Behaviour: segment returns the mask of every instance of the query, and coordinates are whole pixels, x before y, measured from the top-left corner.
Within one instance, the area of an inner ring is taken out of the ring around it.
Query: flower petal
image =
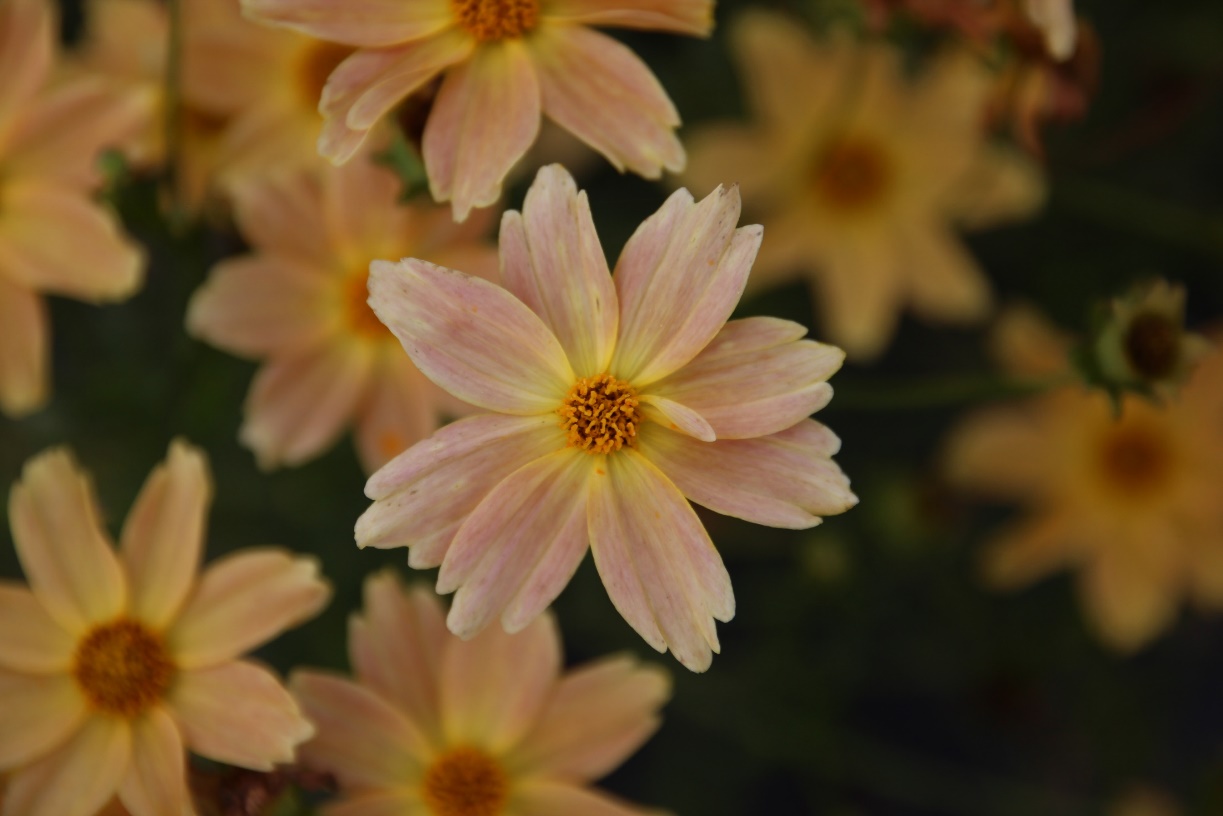
[[[757,317],[728,322],[709,345],[685,367],[652,386],[642,402],[661,396],[682,404],[705,418],[719,439],[759,437],[785,430],[824,406],[831,399],[832,389],[825,381],[841,367],[845,354],[837,347],[800,339],[806,332],[801,325],[773,318]]]
[[[1028,499],[1049,495],[1052,488],[1046,475],[1058,466],[1050,462],[1050,455],[1058,455],[1047,448],[1048,432],[1040,412],[1031,410],[1030,406],[1002,406],[980,410],[963,420],[950,436],[945,446],[942,469],[952,483],[963,489],[977,494],[1006,498]]]
[[[358,413],[354,440],[365,472],[372,474],[394,457],[412,445],[427,438],[440,424],[444,392],[420,373],[399,347],[390,344],[378,353],[368,393]]]
[[[1083,555],[1074,521],[1062,512],[1043,512],[1010,526],[992,538],[981,559],[981,573],[985,584],[992,589],[1014,591],[1073,563]]]
[[[574,449],[565,448],[528,463],[506,477],[485,497],[457,531],[440,568],[437,589],[442,594],[457,590],[447,620],[450,631],[465,639],[479,632],[495,615],[504,612],[510,617],[505,629],[518,632],[554,600],[572,576],[589,544],[585,521],[587,482],[595,465],[591,456]],[[514,614],[509,616],[511,602]]]
[[[17,554],[34,593],[56,622],[74,634],[80,634],[93,622],[112,620],[125,610],[127,594],[125,580],[119,562],[102,530],[90,477],[80,469],[67,449],[57,448],[40,454],[26,463],[21,480],[10,492],[9,515]]]
[[[641,663],[629,654],[602,659],[566,673],[557,685],[537,723],[514,753],[514,761],[542,775],[584,781],[598,779],[614,769],[646,741],[661,724],[658,710],[671,694],[671,677],[659,667]]]
[[[659,211],[642,223],[627,243],[616,266],[615,282],[620,304],[619,340],[611,366],[615,375],[639,388],[670,374],[694,358],[716,335],[738,302],[763,234],[759,225],[735,229],[741,207],[738,190],[719,188],[697,204],[685,190],[675,191]]]
[[[847,235],[824,257],[815,279],[819,289],[817,304],[827,335],[853,359],[872,360],[884,351],[895,330],[904,294],[903,259],[898,256],[893,236],[885,232],[867,236]]]
[[[155,707],[142,717],[132,721],[132,734],[131,761],[118,789],[119,798],[131,816],[165,816],[190,812],[191,798],[186,785],[184,747],[178,728],[168,713],[161,707]]]
[[[702,37],[708,37],[713,27],[713,2],[709,0],[671,0],[661,3],[656,0],[553,0],[547,6],[546,19],[591,26],[603,26],[665,31]]]
[[[71,675],[64,673],[31,675],[0,670],[0,736],[0,769],[9,769],[28,764],[60,745],[81,726],[87,715],[86,701]]]
[[[295,702],[276,677],[267,670],[247,661],[234,661],[205,669],[181,672],[169,696],[171,711],[182,732],[186,745],[194,752],[214,760],[254,770],[269,771],[278,763],[293,762],[296,746],[313,735],[314,729],[303,716]]]
[[[77,640],[53,619],[31,591],[19,584],[3,581],[0,585],[0,667],[17,671],[34,673],[65,672],[70,668]]]
[[[984,320],[992,307],[992,297],[988,283],[977,263],[957,237],[951,234],[945,224],[905,222],[897,239],[906,251],[906,279],[915,312],[927,320],[960,323],[969,323]]]
[[[178,619],[168,633],[168,643],[176,663],[183,668],[191,669],[213,665],[233,658],[316,615],[330,599],[330,587],[319,575],[319,566],[316,558],[294,555],[285,550],[248,548],[216,560],[206,569]]]
[[[411,258],[397,264],[373,261],[369,281],[371,308],[399,339],[418,368],[442,388],[468,403],[498,412],[525,415],[555,412],[575,379],[560,343],[535,313],[506,290],[487,281]]]
[[[523,813],[528,813],[532,816],[570,816],[575,813],[584,816],[642,816],[642,810],[639,806],[620,801],[603,792],[567,782],[549,779],[533,779],[524,783],[516,793],[515,800]]]
[[[481,45],[467,62],[450,70],[442,83],[423,134],[422,153],[433,197],[437,202],[451,201],[455,221],[465,221],[472,208],[492,205],[500,196],[503,179],[536,139],[540,127],[541,105],[539,83],[530,53],[521,41],[508,40]]]
[[[551,119],[603,154],[621,173],[626,169],[651,180],[660,177],[663,168],[676,173],[684,168],[685,150],[674,132],[680,123],[679,115],[656,77],[631,49],[603,34],[581,26],[548,26],[540,28],[532,40],[532,52],[538,70],[543,109]]]
[[[321,185],[315,174],[302,172],[281,174],[234,183],[230,192],[234,203],[235,219],[248,243],[265,254],[295,259],[311,267],[324,267],[332,262],[334,253],[329,240],[330,235],[324,216]]]
[[[46,308],[41,296],[25,287],[11,282],[4,274],[0,274],[0,411],[12,418],[21,418],[39,409],[45,403],[48,396],[48,332]]]
[[[663,471],[690,500],[715,511],[764,525],[802,530],[820,524],[821,516],[841,513],[858,503],[843,472],[829,457],[839,444],[834,434],[814,420],[804,420],[790,428],[766,437],[705,443],[651,424],[642,428],[639,450]]]
[[[956,180],[950,194],[948,203],[954,214],[956,223],[967,228],[985,228],[1006,222],[1020,220],[1030,217],[1040,209],[1047,198],[1048,186],[1040,169],[1027,155],[1016,149],[987,145],[976,151],[976,157],[969,169]]]
[[[453,15],[449,4],[444,0],[414,0],[410,4],[397,0],[346,0],[342,4],[329,0],[242,0],[243,13],[249,18],[294,29],[318,38],[356,46],[376,48],[389,46],[424,37],[442,30],[452,23]]]
[[[1146,644],[1175,619],[1180,601],[1180,549],[1177,545],[1177,533],[1164,524],[1146,524],[1141,531],[1121,531],[1108,539],[1115,548],[1103,548],[1082,568],[1080,588],[1086,615],[1099,635],[1113,648],[1128,653],[1136,651]]]
[[[618,313],[616,296],[610,273],[593,221],[586,193],[578,191],[572,178],[560,164],[542,168],[526,195],[522,213],[508,211],[502,218],[500,240],[502,259],[501,273],[506,289],[531,308],[557,337],[576,376],[591,377],[606,371],[615,342]]]
[[[703,415],[684,404],[654,394],[646,394],[641,397],[642,412],[645,418],[664,427],[679,431],[702,441],[711,442],[717,438],[715,431]]]
[[[5,813],[26,816],[90,816],[100,810],[115,793],[129,766],[131,754],[131,729],[126,719],[106,717],[89,717],[75,735],[57,749],[32,763],[21,767],[10,776],[4,799]]]
[[[658,651],[671,650],[682,664],[694,671],[705,671],[719,647],[713,619],[728,621],[734,616],[734,601],[729,578],[719,556],[697,516],[674,483],[637,451],[624,450],[606,457],[607,475],[593,479],[589,507],[589,527],[595,563],[614,605],[639,634]]]
[[[320,812],[325,816],[431,816],[429,809],[414,792],[396,791],[392,792],[376,792],[342,800],[329,802],[321,807]]]
[[[0,9],[0,75],[6,78],[0,85],[0,140],[4,139],[15,115],[26,112],[31,99],[43,85],[49,74],[55,52],[56,26],[50,6],[41,0],[9,0]]]

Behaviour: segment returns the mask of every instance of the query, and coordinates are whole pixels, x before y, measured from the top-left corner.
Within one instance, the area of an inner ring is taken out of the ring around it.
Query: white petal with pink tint
[[[671,0],[661,3],[656,0],[554,0],[547,5],[545,19],[594,26],[604,26],[666,31],[703,37],[709,36],[713,26],[713,2],[709,0]]]
[[[87,716],[87,703],[73,679],[68,673],[31,675],[0,670],[0,753],[0,770],[6,770],[30,763],[55,748],[76,731]]]
[[[542,168],[527,193],[521,214],[510,210],[503,215],[500,237],[501,273],[506,289],[530,307],[556,335],[577,377],[597,376],[607,370],[615,343],[618,318],[618,304],[609,269],[598,238],[585,191],[579,193],[571,176],[558,164]]]
[[[504,413],[526,415],[556,411],[575,378],[560,343],[534,312],[506,290],[484,280],[410,258],[398,264],[374,260],[369,279],[371,308],[399,339],[417,367],[434,382],[461,399],[478,406]]]
[[[34,595],[24,585],[3,581],[0,585],[0,667],[18,671],[39,673],[67,671],[70,667],[77,640],[53,619]]]
[[[413,0],[409,4],[398,0],[344,0],[343,4],[328,0],[242,0],[242,10],[249,19],[286,26],[318,38],[358,46],[376,48],[394,45],[436,33],[452,23],[452,11],[446,0]]]
[[[195,590],[166,637],[175,661],[181,668],[195,668],[213,665],[233,658],[317,614],[330,598],[330,587],[320,578],[318,562],[312,557],[296,556],[285,550],[248,548],[213,561],[203,573]]]
[[[46,401],[48,389],[48,333],[46,307],[39,295],[25,287],[12,282],[0,273],[0,410],[12,418],[20,418],[38,409]]]
[[[113,796],[129,766],[131,751],[131,729],[126,719],[99,717],[89,717],[82,727],[63,745],[38,760],[15,771],[9,778],[4,800],[5,816],[93,816]]]
[[[295,702],[276,677],[267,670],[247,661],[234,661],[207,669],[183,671],[170,692],[169,703],[175,719],[181,728],[188,749],[213,760],[255,770],[271,771],[275,764],[292,762],[296,745],[313,735],[313,728],[302,715]]]
[[[641,395],[641,407],[643,415],[646,419],[671,429],[676,430],[703,441],[710,442],[717,438],[715,430],[703,415],[690,407],[670,399],[652,394]]]
[[[132,734],[131,761],[119,787],[119,798],[131,816],[173,816],[190,812],[190,795],[186,786],[184,748],[178,728],[168,713],[162,707],[155,707],[144,715],[131,721]]]

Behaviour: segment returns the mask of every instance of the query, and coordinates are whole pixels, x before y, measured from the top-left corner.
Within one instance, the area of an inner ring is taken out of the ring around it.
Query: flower
[[[553,165],[540,170],[521,211],[504,214],[499,240],[505,288],[416,259],[371,264],[370,304],[424,374],[457,397],[491,412],[459,420],[395,458],[368,481],[365,492],[375,502],[356,523],[358,546],[410,546],[409,563],[417,568],[441,565],[437,590],[456,594],[447,620],[452,632],[470,638],[498,614],[507,632],[521,631],[560,593],[589,549],[615,607],[656,650],[670,650],[690,670],[706,670],[719,646],[713,619],[728,621],[735,609],[726,568],[685,496],[715,511],[776,527],[807,528],[857,502],[832,459],[840,442],[826,427],[806,417],[832,398],[827,379],[843,362],[841,350],[808,340],[798,324],[759,316],[725,323],[737,302],[763,233],[758,226],[735,229],[740,208],[737,189],[718,190],[697,204],[685,190],[678,191],[632,235],[610,277],[586,198],[563,168]]]
[[[417,0],[407,3],[372,0],[243,0],[244,12],[256,19],[280,24],[359,49],[331,74],[318,107],[326,120],[318,151],[335,163],[349,160],[375,125],[401,100],[441,76],[441,85],[423,133],[423,157],[433,198],[452,202],[455,220],[463,221],[472,208],[494,204],[507,174],[535,140],[543,113],[602,153],[614,166],[656,179],[664,168],[675,172],[684,166],[684,151],[674,132],[680,121],[676,110],[653,74],[629,49],[587,25],[608,25],[707,36],[712,28],[712,0]]]
[[[1059,60],[1066,60],[1072,56],[1078,36],[1072,0],[1024,0],[1024,8],[1029,18],[1043,34],[1046,47],[1050,55]]]
[[[392,573],[369,577],[365,586],[366,614],[351,619],[349,647],[357,682],[321,672],[295,670],[289,686],[318,730],[315,737],[299,749],[302,763],[335,774],[344,793],[339,803],[322,811],[331,814],[419,813],[434,816],[477,816],[569,814],[633,815],[642,811],[586,786],[612,770],[649,738],[659,725],[658,709],[671,694],[668,674],[626,655],[603,658],[562,675],[561,641],[553,618],[545,614],[514,637],[492,628],[469,642],[447,635],[438,598],[422,587],[405,592]]]
[[[1223,424],[1223,355],[1216,351],[1204,359],[1176,401],[1161,407],[1131,393],[1122,396],[1119,418],[1105,393],[1067,387],[1021,404],[983,410],[971,416],[950,436],[945,463],[950,478],[968,491],[1025,505],[1027,514],[995,537],[985,554],[985,580],[997,588],[1018,588],[1060,568],[1078,569],[1078,587],[1089,623],[1107,644],[1121,651],[1137,650],[1172,623],[1182,596],[1208,608],[1223,608],[1223,516],[1217,512],[1223,497]],[[1022,352],[1022,368],[1048,370],[1050,346],[1063,345],[1040,324],[1026,317],[1021,331],[1008,330],[1010,350]]]
[[[189,803],[184,777],[184,748],[219,761],[261,770],[293,759],[294,746],[313,733],[294,702],[270,671],[237,656],[319,611],[330,595],[314,561],[271,548],[234,553],[217,561],[196,579],[212,485],[202,453],[179,440],[171,444],[165,463],[151,472],[123,528],[117,558],[102,528],[90,481],[65,449],[53,449],[30,460],[10,495],[9,514],[15,546],[31,587],[0,583],[0,771],[11,771],[4,812],[33,816],[91,816],[115,795],[134,816],[162,816],[184,812]]]
[[[806,271],[818,289],[817,306],[830,337],[854,357],[865,360],[881,354],[892,335],[902,306],[908,301],[925,320],[962,323],[979,320],[989,312],[991,297],[986,280],[955,234],[953,227],[977,228],[1031,213],[1041,202],[1044,187],[1035,168],[1015,152],[986,145],[981,125],[991,77],[978,61],[964,53],[943,53],[915,84],[904,79],[898,51],[880,44],[861,44],[843,39],[818,44],[803,33],[799,25],[769,13],[743,15],[731,35],[745,78],[747,100],[757,116],[753,125],[715,124],[693,134],[687,182],[705,190],[726,177],[737,179],[771,233],[757,264],[755,283],[761,286]]]
[[[189,333],[234,353],[268,361],[258,372],[248,397],[240,436],[264,468],[299,464],[321,454],[355,419],[357,448],[368,473],[437,428],[442,413],[461,413],[460,405],[417,371],[394,338],[366,305],[369,261],[374,258],[414,255],[491,274],[496,268],[496,252],[474,241],[482,222],[456,227],[445,208],[396,204],[400,186],[394,174],[363,157],[341,168],[322,167],[318,176],[303,173],[251,179],[234,187],[237,220],[256,252],[219,263],[189,304],[187,323]]]
[[[102,85],[85,79],[46,87],[56,56],[56,24],[48,0],[8,0],[0,5],[0,131],[0,411],[15,419],[42,408],[48,398],[49,343],[46,308],[39,293],[64,295],[95,303],[126,299],[141,285],[143,260],[140,250],[123,236],[113,215],[89,197],[101,179],[93,164],[101,150],[129,128],[134,111],[115,102]]]

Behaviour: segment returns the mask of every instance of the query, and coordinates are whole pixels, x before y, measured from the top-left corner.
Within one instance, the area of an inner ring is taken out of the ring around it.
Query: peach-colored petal
[[[641,663],[632,656],[622,655],[602,659],[567,673],[557,685],[533,730],[526,736],[514,755],[514,761],[542,775],[582,781],[598,779],[613,770],[651,736],[661,723],[658,710],[671,694],[670,676],[658,667]]]
[[[963,489],[983,495],[1007,498],[1038,497],[1050,493],[1050,454],[1047,448],[1047,430],[1031,410],[1008,406],[981,410],[964,420],[953,432],[943,454],[943,470],[952,482]]]
[[[492,205],[500,196],[502,181],[535,140],[540,126],[541,104],[539,83],[529,50],[521,41],[507,40],[497,43],[486,43],[476,50],[469,61],[450,70],[445,77],[424,130],[422,151],[431,191],[436,202],[451,201],[455,221],[464,221],[472,208]]]
[[[119,798],[131,816],[167,816],[189,812],[191,799],[186,785],[184,747],[178,728],[169,714],[162,707],[155,707],[143,716],[132,721],[131,761],[118,789]]]
[[[1028,156],[1014,149],[987,145],[977,151],[977,156],[970,168],[957,179],[949,193],[948,202],[957,223],[967,228],[984,228],[1029,217],[1041,208],[1047,196],[1047,185],[1040,169]]]
[[[858,502],[844,474],[826,452],[837,447],[836,436],[814,420],[804,420],[788,429],[765,437],[704,443],[654,425],[642,427],[640,450],[665,473],[689,499],[717,512],[774,527],[802,529],[820,524],[821,516],[843,513]]]
[[[544,26],[530,42],[538,73],[543,109],[550,118],[600,152],[621,172],[627,169],[646,178],[659,178],[663,169],[676,173],[684,168],[685,151],[674,131],[680,124],[679,115],[656,77],[631,49],[605,35],[582,26]]]
[[[316,615],[328,602],[331,592],[327,583],[320,578],[318,561],[312,557],[295,556],[285,550],[248,548],[216,560],[208,566],[178,619],[167,634],[169,645],[178,666],[189,669],[211,666],[231,659]]]
[[[511,636],[498,627],[488,627],[471,641],[450,640],[444,655],[440,687],[442,725],[447,745],[469,744],[498,754],[518,743],[534,724],[554,687],[562,666],[560,637],[555,620],[549,613],[539,617],[520,633]]]
[[[640,807],[614,798],[608,794],[582,786],[562,781],[547,779],[533,779],[524,783],[516,793],[515,800],[523,813],[533,816],[571,816],[578,813],[584,816],[643,816],[643,811]]]
[[[594,466],[590,456],[576,449],[565,448],[531,462],[510,474],[486,496],[457,531],[440,568],[437,587],[439,593],[457,591],[447,619],[449,630],[466,639],[480,631],[495,616],[504,612],[506,631],[519,631],[551,603],[571,578],[587,548],[586,513],[587,482]]]
[[[190,591],[203,550],[207,511],[211,501],[212,487],[207,464],[201,451],[179,439],[171,443],[166,461],[155,468],[149,476],[125,522],[121,538],[121,554],[130,582],[129,612],[160,631],[178,612]]]
[[[234,204],[236,221],[248,242],[265,254],[297,259],[310,267],[326,267],[333,261],[334,253],[329,240],[330,234],[325,221],[320,183],[313,173],[285,173],[266,178],[251,179],[235,183],[230,191]]]
[[[0,670],[0,753],[0,769],[9,769],[30,763],[58,746],[81,726],[87,715],[86,701],[70,675],[66,673],[32,675]]]
[[[452,23],[453,13],[447,0],[413,0],[409,4],[399,0],[344,0],[343,4],[328,0],[242,0],[243,13],[250,19],[289,27],[318,38],[362,47],[379,48],[421,38],[440,31]]]
[[[374,357],[371,349],[359,343],[332,343],[283,358],[274,358],[261,368],[253,381],[244,406],[245,419],[239,433],[240,441],[253,451],[261,470],[301,464],[328,448],[346,429],[364,392],[373,368]]]
[[[713,442],[717,437],[714,429],[702,414],[686,405],[655,394],[641,395],[641,407],[643,416],[648,420],[706,442]]]
[[[507,211],[502,218],[500,238],[502,261],[501,273],[506,289],[531,308],[557,337],[577,377],[592,377],[606,371],[614,347],[618,317],[618,304],[608,265],[600,244],[585,191],[579,192],[570,174],[559,165],[550,165],[540,170],[525,199],[522,212]]]
[[[411,258],[398,264],[381,261],[372,262],[369,283],[371,308],[399,339],[417,367],[436,384],[468,403],[498,412],[525,415],[555,411],[576,379],[559,342],[538,316],[506,290],[487,281]]]
[[[320,171],[324,221],[330,233],[335,254],[350,268],[367,268],[371,257],[393,251],[389,246],[407,242],[399,237],[405,233],[405,216],[419,212],[421,208],[417,205],[410,210],[399,205],[403,184],[395,172],[376,161],[371,151],[364,151],[344,166],[325,165]]]
[[[30,764],[22,766],[11,775],[4,797],[5,816],[92,816],[114,795],[129,766],[131,754],[131,729],[126,719],[105,717],[89,717],[75,734],[57,749]]]
[[[255,770],[271,771],[275,764],[293,762],[296,746],[313,735],[314,729],[303,716],[295,702],[276,677],[267,670],[247,661],[235,661],[205,669],[182,672],[171,691],[169,701],[172,713],[182,732],[187,747],[196,753],[214,760]]]
[[[48,332],[46,308],[41,297],[36,293],[11,281],[7,275],[4,264],[0,261],[0,411],[13,418],[20,418],[41,408],[48,396]]]
[[[463,521],[501,480],[523,465],[563,447],[564,441],[555,415],[524,417],[487,414],[455,421],[391,461],[368,481],[365,494],[376,501],[357,521],[355,533],[358,546],[382,547],[410,546],[409,564],[417,568],[440,566],[449,543]]]
[[[367,395],[359,411],[355,433],[357,448],[364,470],[371,474],[408,447],[426,438],[440,423],[438,400],[440,389],[421,374],[397,346],[378,354]]]
[[[127,595],[126,583],[118,560],[101,528],[91,481],[66,449],[58,448],[40,454],[26,463],[21,479],[10,492],[9,515],[17,554],[34,593],[56,622],[76,635],[95,622],[113,619],[125,610]]]
[[[7,0],[0,8],[0,75],[6,79],[0,84],[0,143],[4,142],[14,116],[27,110],[31,97],[41,88],[49,73],[54,56],[55,30],[51,6],[43,0]]]
[[[832,391],[826,380],[841,367],[845,354],[837,347],[801,339],[806,332],[802,325],[763,316],[728,322],[708,346],[687,365],[650,388],[650,394],[666,397],[697,411],[707,421],[719,439],[760,437],[786,429],[824,406],[831,399]]]
[[[611,371],[640,388],[671,373],[690,361],[712,340],[737,305],[762,236],[759,225],[735,230],[741,204],[737,188],[715,190],[698,204],[684,189],[674,192],[659,211],[642,223],[627,243],[616,266],[615,282],[620,304],[620,333]]]
[[[627,449],[606,457],[606,472],[592,479],[589,520],[592,551],[598,571],[616,608],[642,637],[660,652],[669,648],[680,662],[692,671],[705,671],[712,661],[712,652],[720,650],[713,619],[728,621],[734,616],[734,601],[728,574],[699,519],[674,483],[639,453]]]
[[[981,571],[984,582],[992,588],[1006,590],[1023,587],[1076,561],[1080,553],[1077,544],[1081,539],[1072,518],[1061,512],[1046,512],[1008,528],[991,540],[981,559]]]
[[[431,816],[431,812],[414,792],[404,791],[371,793],[325,804],[319,809],[323,816]]]
[[[703,37],[708,36],[713,28],[713,3],[709,0],[592,0],[553,0],[546,6],[545,19],[592,26],[605,26],[664,31]]]
[[[1175,618],[1180,601],[1177,539],[1176,531],[1163,524],[1145,524],[1142,530],[1120,531],[1110,540],[1111,548],[1102,548],[1095,558],[1082,567],[1080,587],[1086,616],[1098,633],[1110,645],[1121,652],[1132,652],[1145,645]]]
[[[709,192],[721,185],[735,184],[739,186],[741,195],[756,207],[774,195],[774,186],[794,170],[792,163],[784,151],[773,149],[768,136],[738,123],[709,123],[685,138],[688,160],[680,178],[685,187],[699,194]],[[766,222],[769,239],[763,242],[757,268],[776,239],[774,234],[778,216],[774,216]]]
[[[291,676],[290,687],[305,716],[315,727],[315,736],[298,749],[299,761],[312,768],[335,774],[342,786],[359,791],[406,787],[419,780],[430,752],[430,745],[420,726],[377,694],[359,684],[321,672],[298,670]]]
[[[976,262],[959,240],[944,224],[906,221],[900,228],[898,239],[906,255],[907,281],[914,311],[927,320],[963,323],[978,321],[986,317],[992,305],[992,297],[988,283]]]
[[[895,331],[903,292],[899,264],[892,236],[886,233],[866,236],[845,237],[825,258],[815,279],[818,285],[817,304],[827,335],[853,359],[870,360],[881,354]]]
[[[22,585],[5,581],[0,583],[0,668],[34,673],[63,672],[70,668],[76,639],[53,619],[33,594]]]

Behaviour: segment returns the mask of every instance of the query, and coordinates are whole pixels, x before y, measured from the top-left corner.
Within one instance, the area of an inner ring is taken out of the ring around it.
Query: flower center
[[[481,751],[468,747],[458,747],[444,754],[434,761],[425,772],[422,788],[422,797],[432,816],[497,816],[503,812],[508,799],[508,780],[504,771],[496,761]]]
[[[1144,313],[1133,319],[1124,338],[1124,347],[1127,361],[1133,370],[1144,380],[1160,380],[1169,377],[1176,367],[1181,334],[1179,327],[1175,322],[1160,314]]]
[[[816,157],[811,176],[816,193],[830,209],[848,213],[856,213],[870,208],[882,198],[892,184],[893,172],[890,160],[885,150],[873,140],[857,137],[835,139],[824,147]]]
[[[371,341],[385,339],[391,336],[385,325],[381,322],[368,303],[368,271],[358,270],[348,276],[344,283],[344,298],[345,314],[350,330],[357,336]]]
[[[578,379],[559,409],[562,427],[567,432],[567,446],[582,449],[589,454],[607,454],[618,450],[626,444],[633,445],[642,418],[637,393],[628,383],[606,374],[601,374],[595,377]]]
[[[481,42],[498,41],[503,39],[520,37],[536,26],[539,14],[539,0],[451,0],[460,26]]]
[[[334,43],[318,41],[309,45],[301,55],[298,65],[298,82],[304,104],[312,110],[317,108],[325,85],[330,76],[338,65],[354,52],[354,48]]]
[[[177,670],[167,653],[161,637],[136,621],[122,619],[93,629],[78,643],[73,674],[88,701],[95,709],[108,714],[133,717],[143,712],[163,696]]]
[[[1138,425],[1118,425],[1103,438],[1099,453],[1099,464],[1104,481],[1116,492],[1130,498],[1138,497],[1150,494],[1166,481],[1172,469],[1172,457],[1167,441],[1157,429]]]

